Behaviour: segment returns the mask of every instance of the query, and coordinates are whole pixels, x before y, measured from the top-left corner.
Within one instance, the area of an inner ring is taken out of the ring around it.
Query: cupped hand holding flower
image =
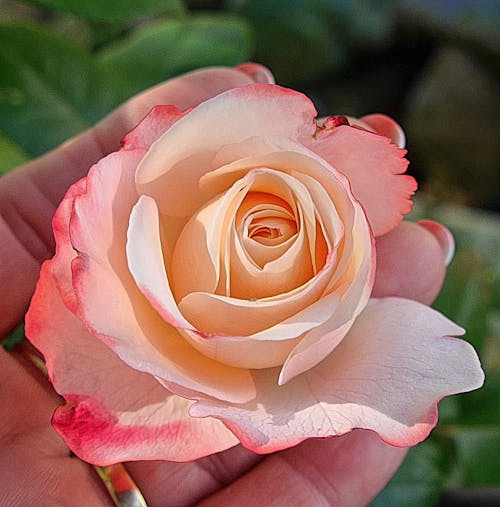
[[[439,290],[452,243],[445,229],[433,223],[412,224],[400,221],[410,208],[415,182],[406,172],[402,132],[390,119],[377,115],[349,121],[342,117],[316,122],[314,107],[304,95],[266,83],[254,84],[217,94],[228,86],[214,70],[202,79],[191,78],[190,98],[183,102],[181,90],[170,101],[182,107],[158,106],[124,139],[121,149],[98,162],[85,177],[70,188],[55,215],[56,256],[44,265],[27,321],[27,332],[32,342],[44,353],[52,383],[68,403],[56,411],[53,424],[73,450],[89,462],[103,464],[124,460],[160,459],[186,461],[230,448],[239,442],[255,452],[267,453],[292,446],[307,438],[341,435],[357,427],[376,431],[384,441],[401,446],[413,445],[427,436],[436,421],[436,403],[442,396],[479,387],[482,377],[474,351],[464,342],[448,337],[462,333],[460,329],[428,306]],[[365,474],[353,447],[366,446],[367,464],[391,448],[386,476],[402,454],[364,431],[329,442],[310,441],[283,454],[301,462],[301,455],[322,445],[338,455],[335,466]],[[241,470],[256,457],[241,453]],[[339,452],[343,442],[352,442],[350,451]],[[253,75],[256,67],[242,68]]]
[[[437,239],[425,228],[399,224],[410,208],[416,181],[406,174],[405,151],[369,126],[382,124],[376,115],[351,125],[343,116],[317,122],[315,108],[305,95],[267,82],[230,89],[186,111],[169,105],[156,107],[124,139],[120,150],[102,159],[68,191],[55,216],[56,257],[45,264],[27,319],[27,336],[43,352],[52,382],[69,403],[56,411],[54,425],[77,455],[98,465],[133,459],[191,460],[232,447],[238,442],[259,453],[285,449],[307,438],[341,435],[355,428],[375,430],[388,444],[410,446],[424,439],[436,422],[436,403],[442,396],[478,387],[482,376],[474,350],[465,342],[448,338],[463,332],[446,318],[415,300],[435,297],[414,281],[435,286],[444,274],[444,253]],[[431,260],[402,272],[397,265],[416,247]],[[372,298],[387,294],[389,285],[411,280],[409,298]],[[397,143],[402,136],[393,128]]]

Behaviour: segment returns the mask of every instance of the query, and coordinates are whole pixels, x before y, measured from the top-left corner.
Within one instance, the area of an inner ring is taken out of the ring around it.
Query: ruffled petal
[[[307,97],[297,92],[268,84],[255,84],[241,88],[237,88],[221,94],[201,104],[174,124],[168,131],[155,142],[138,168],[136,180],[140,192],[152,196],[159,204],[161,213],[173,216],[189,216],[206,201],[206,196],[192,192],[197,187],[200,177],[210,169],[213,156],[223,145],[240,142],[250,137],[280,135],[296,140],[304,136],[312,136],[315,130],[314,120],[316,112],[312,103]]]
[[[417,186],[413,177],[402,174],[407,170],[408,162],[404,157],[407,152],[397,147],[386,137],[349,126],[340,126],[323,132],[315,139],[311,138],[306,144],[307,147],[321,156],[340,172],[346,175],[349,180],[354,195],[364,207],[375,235],[379,236],[388,232],[394,228],[401,222],[403,215],[410,212],[412,205],[411,196],[415,191]]]
[[[250,374],[247,370],[228,367],[205,357],[188,344],[179,334],[176,329],[163,320],[142,294],[130,273],[126,256],[126,237],[131,211],[138,198],[135,190],[134,179],[135,168],[143,154],[142,150],[123,150],[105,158],[91,170],[87,178],[87,192],[76,197],[70,224],[70,233],[73,245],[79,255],[72,261],[73,283],[78,302],[77,314],[91,332],[107,345],[131,367],[155,376],[177,394],[194,397],[212,396],[240,402],[252,399],[255,394],[255,388]]]
[[[73,311],[75,311],[77,306],[77,302],[72,283],[71,261],[75,258],[76,252],[72,245],[69,233],[69,223],[73,207],[75,197],[86,192],[86,178],[82,178],[71,186],[55,212],[52,222],[53,229],[56,246],[56,250],[52,267],[53,276],[65,305]]]
[[[163,387],[150,375],[133,370],[118,358],[111,350],[89,333],[81,321],[64,306],[52,275],[54,260],[44,264],[32,305],[26,317],[26,331],[30,340],[44,355],[50,378],[58,393],[65,397],[67,404],[58,408],[52,423],[71,449],[81,458],[93,464],[106,465],[122,461],[158,459],[177,461],[193,460],[229,448],[237,443],[236,438],[221,422],[213,418],[195,419],[189,416],[188,411],[192,402],[171,393]]]
[[[437,403],[444,396],[477,389],[482,385],[484,378],[476,352],[467,342],[449,337],[462,334],[463,330],[434,310],[413,301],[396,298],[387,298],[373,301],[358,318],[347,336],[329,357],[312,369],[280,387],[277,382],[278,369],[254,371],[258,394],[254,401],[240,405],[203,401],[196,403],[190,410],[191,415],[198,417],[214,416],[220,418],[237,436],[244,446],[258,453],[274,452],[294,445],[307,438],[340,435],[357,428],[373,430],[387,443],[398,446],[411,446],[425,439],[437,421]]]
[[[154,142],[176,122],[190,110],[182,111],[176,107],[171,105],[159,105],[154,107],[142,121],[131,131],[123,138],[122,145],[124,149],[148,149],[150,145]]]

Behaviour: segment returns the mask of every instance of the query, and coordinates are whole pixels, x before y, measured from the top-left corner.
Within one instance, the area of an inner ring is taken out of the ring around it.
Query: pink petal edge
[[[150,145],[154,142],[176,122],[191,110],[181,111],[177,107],[170,105],[159,105],[154,107],[138,125],[125,136],[122,142],[123,149],[148,149]]]
[[[304,136],[312,136],[315,130],[314,120],[316,111],[310,99],[298,92],[275,85],[258,83],[227,91],[201,104],[178,121],[152,145],[137,169],[136,178],[137,187],[140,194],[148,194],[156,200],[162,213],[173,216],[190,216],[205,203],[203,194],[197,195],[192,191],[206,172],[210,170],[213,156],[224,145],[237,143],[254,136],[284,136],[296,140]],[[218,126],[215,130],[212,125]]]
[[[236,401],[247,401],[255,396],[253,381],[248,371],[222,365],[202,355],[185,342],[176,329],[163,320],[144,297],[130,274],[126,257],[126,238],[131,211],[138,198],[134,183],[136,165],[143,155],[143,150],[121,150],[103,159],[88,173],[86,193],[76,196],[69,226],[72,243],[79,254],[72,262],[72,282],[78,303],[75,312],[92,334],[108,346],[131,367],[157,377],[171,390],[180,395],[194,397],[213,396]],[[120,199],[110,200],[108,195],[120,196]],[[109,312],[113,312],[113,318],[109,319]]]
[[[390,141],[387,137],[350,126],[339,126],[323,132],[315,138],[311,138],[309,142],[304,141],[307,147],[325,159],[336,169],[348,177],[354,195],[364,207],[375,235],[380,236],[395,228],[401,221],[404,215],[410,212],[413,204],[410,198],[414,193],[417,187],[416,182],[412,176],[404,174],[408,166],[408,161],[405,157],[406,151],[399,148]]]
[[[58,408],[53,417],[54,427],[74,452],[84,460],[94,464],[104,465],[129,460],[162,459],[176,461],[189,461],[229,448],[237,443],[236,437],[220,422],[213,419],[194,419],[187,414],[192,402],[171,393],[161,386],[153,377],[130,368],[109,349],[87,331],[82,322],[64,306],[52,275],[53,260],[44,263],[34,297],[26,318],[26,333],[30,340],[44,355],[50,378],[56,390],[65,397],[67,404]],[[66,352],[69,346],[71,353]]]
[[[437,312],[419,303],[399,298],[386,298],[372,301],[358,318],[346,337],[330,356],[311,370],[279,387],[277,383],[278,369],[253,372],[259,394],[254,401],[246,404],[223,404],[206,400],[198,402],[190,408],[190,414],[196,417],[210,416],[219,418],[233,431],[244,446],[258,453],[269,453],[292,446],[310,437],[338,436],[357,428],[375,431],[386,443],[401,447],[414,445],[426,438],[437,421],[437,404],[442,397],[479,388],[485,379],[476,353],[469,343],[449,336],[462,334],[463,330]]]

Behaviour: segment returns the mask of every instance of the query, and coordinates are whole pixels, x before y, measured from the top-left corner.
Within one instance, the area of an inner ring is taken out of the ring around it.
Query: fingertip
[[[419,301],[425,304],[431,304],[439,294],[446,273],[445,256],[443,249],[436,236],[420,224],[403,221],[396,229],[387,234],[377,238],[377,267],[375,281],[372,296],[377,297],[384,297],[395,296]]]
[[[387,115],[377,113],[363,116],[359,119],[368,125],[376,132],[389,138],[395,144],[401,148],[404,148],[406,143],[406,137],[404,132],[400,125],[397,122]]]
[[[455,253],[455,241],[451,232],[448,228],[441,224],[432,220],[425,219],[417,222],[420,226],[424,228],[434,236],[438,242],[443,252],[445,264],[447,267],[451,262]]]
[[[271,71],[266,67],[258,63],[248,62],[234,67],[248,76],[256,83],[260,83],[275,84],[275,79]]]

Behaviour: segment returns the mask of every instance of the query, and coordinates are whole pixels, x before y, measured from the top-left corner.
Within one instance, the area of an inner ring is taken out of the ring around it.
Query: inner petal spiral
[[[316,207],[306,186],[296,178],[282,171],[264,167],[251,168],[241,179],[236,180],[226,192],[218,195],[193,215],[179,236],[172,259],[172,277],[174,294],[178,302],[192,292],[206,292],[239,299],[255,301],[286,294],[297,289],[313,278],[318,271],[316,250],[318,237],[323,235],[322,228],[318,224]]]
[[[273,261],[282,255],[290,246],[296,238],[299,227],[297,223],[297,214],[293,212],[292,207],[284,200],[271,194],[259,192],[249,192],[236,213],[236,229],[239,241],[250,261],[254,263],[257,267],[262,268],[269,262]]]
[[[272,216],[265,216],[267,217],[257,218],[252,217],[252,221],[248,229],[248,234],[249,238],[263,245],[269,246],[281,243],[296,234],[297,230],[295,222],[291,220]]]

